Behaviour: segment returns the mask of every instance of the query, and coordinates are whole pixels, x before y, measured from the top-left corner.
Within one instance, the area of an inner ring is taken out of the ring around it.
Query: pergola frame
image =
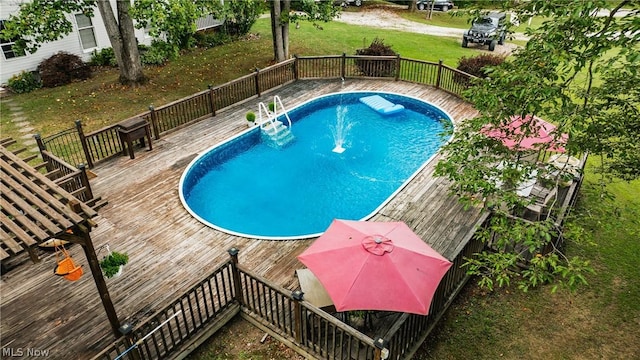
[[[114,334],[116,338],[121,336],[120,324],[107,288],[90,235],[92,228],[98,225],[91,219],[98,215],[96,211],[66,191],[4,146],[0,144],[0,167],[1,171],[0,184],[0,261],[20,255],[26,251],[34,262],[39,261],[35,247],[50,239],[58,239],[82,245],[101,299]]]

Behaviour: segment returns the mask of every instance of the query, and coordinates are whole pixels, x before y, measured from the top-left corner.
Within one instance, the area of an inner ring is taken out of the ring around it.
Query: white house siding
[[[59,40],[42,44],[35,53],[9,59],[5,59],[4,55],[0,53],[0,84],[6,84],[9,79],[14,75],[24,71],[35,71],[40,63],[44,60],[61,51],[63,51],[80,56],[85,61],[89,61],[93,50],[111,47],[109,39],[101,16],[96,7],[92,21],[97,47],[93,49],[83,50],[74,14],[69,14],[68,19],[73,23],[73,32]],[[19,4],[26,0],[0,0],[0,20],[7,20],[10,14],[17,12],[19,8]],[[141,44],[150,44],[152,39],[145,35],[144,30],[140,30],[136,29],[136,36]],[[112,5],[115,10],[115,0],[112,0]]]

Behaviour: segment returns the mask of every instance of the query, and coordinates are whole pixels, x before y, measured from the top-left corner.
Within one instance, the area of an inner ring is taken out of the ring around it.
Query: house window
[[[9,59],[25,55],[25,50],[19,51],[14,48],[15,42],[21,38],[17,37],[11,38],[6,38],[0,35],[0,45],[5,59]],[[5,25],[5,20],[0,20],[0,32],[5,29],[4,23]]]
[[[83,14],[76,14],[75,16],[81,43],[84,50],[96,48],[97,44],[95,36],[94,29],[91,19]]]

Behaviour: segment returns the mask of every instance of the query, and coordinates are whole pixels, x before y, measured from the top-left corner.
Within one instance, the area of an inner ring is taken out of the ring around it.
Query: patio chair
[[[535,197],[535,202],[526,206],[526,209],[535,215],[536,221],[540,221],[543,215],[548,216],[548,210],[555,201],[552,202],[552,199],[555,199],[557,195],[557,189],[555,186],[551,189],[536,183],[531,191],[530,197]]]
[[[54,274],[62,277],[70,281],[75,281],[79,279],[83,274],[83,270],[81,265],[76,265],[75,263],[63,245],[55,246],[57,264],[54,270]]]

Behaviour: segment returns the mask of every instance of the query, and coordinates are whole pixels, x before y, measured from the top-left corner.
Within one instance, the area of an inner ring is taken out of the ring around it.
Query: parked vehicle
[[[496,44],[503,45],[506,37],[506,15],[502,13],[493,12],[473,20],[471,28],[463,33],[462,47],[467,47],[469,43],[476,43],[489,46],[489,51],[494,51]]]
[[[430,9],[433,2],[433,8],[441,11],[445,12],[453,8],[455,4],[451,1],[445,0],[417,0],[416,3],[418,9],[421,10]]]
[[[351,5],[359,7],[362,5],[363,0],[337,0],[333,3],[340,5],[344,7]]]

